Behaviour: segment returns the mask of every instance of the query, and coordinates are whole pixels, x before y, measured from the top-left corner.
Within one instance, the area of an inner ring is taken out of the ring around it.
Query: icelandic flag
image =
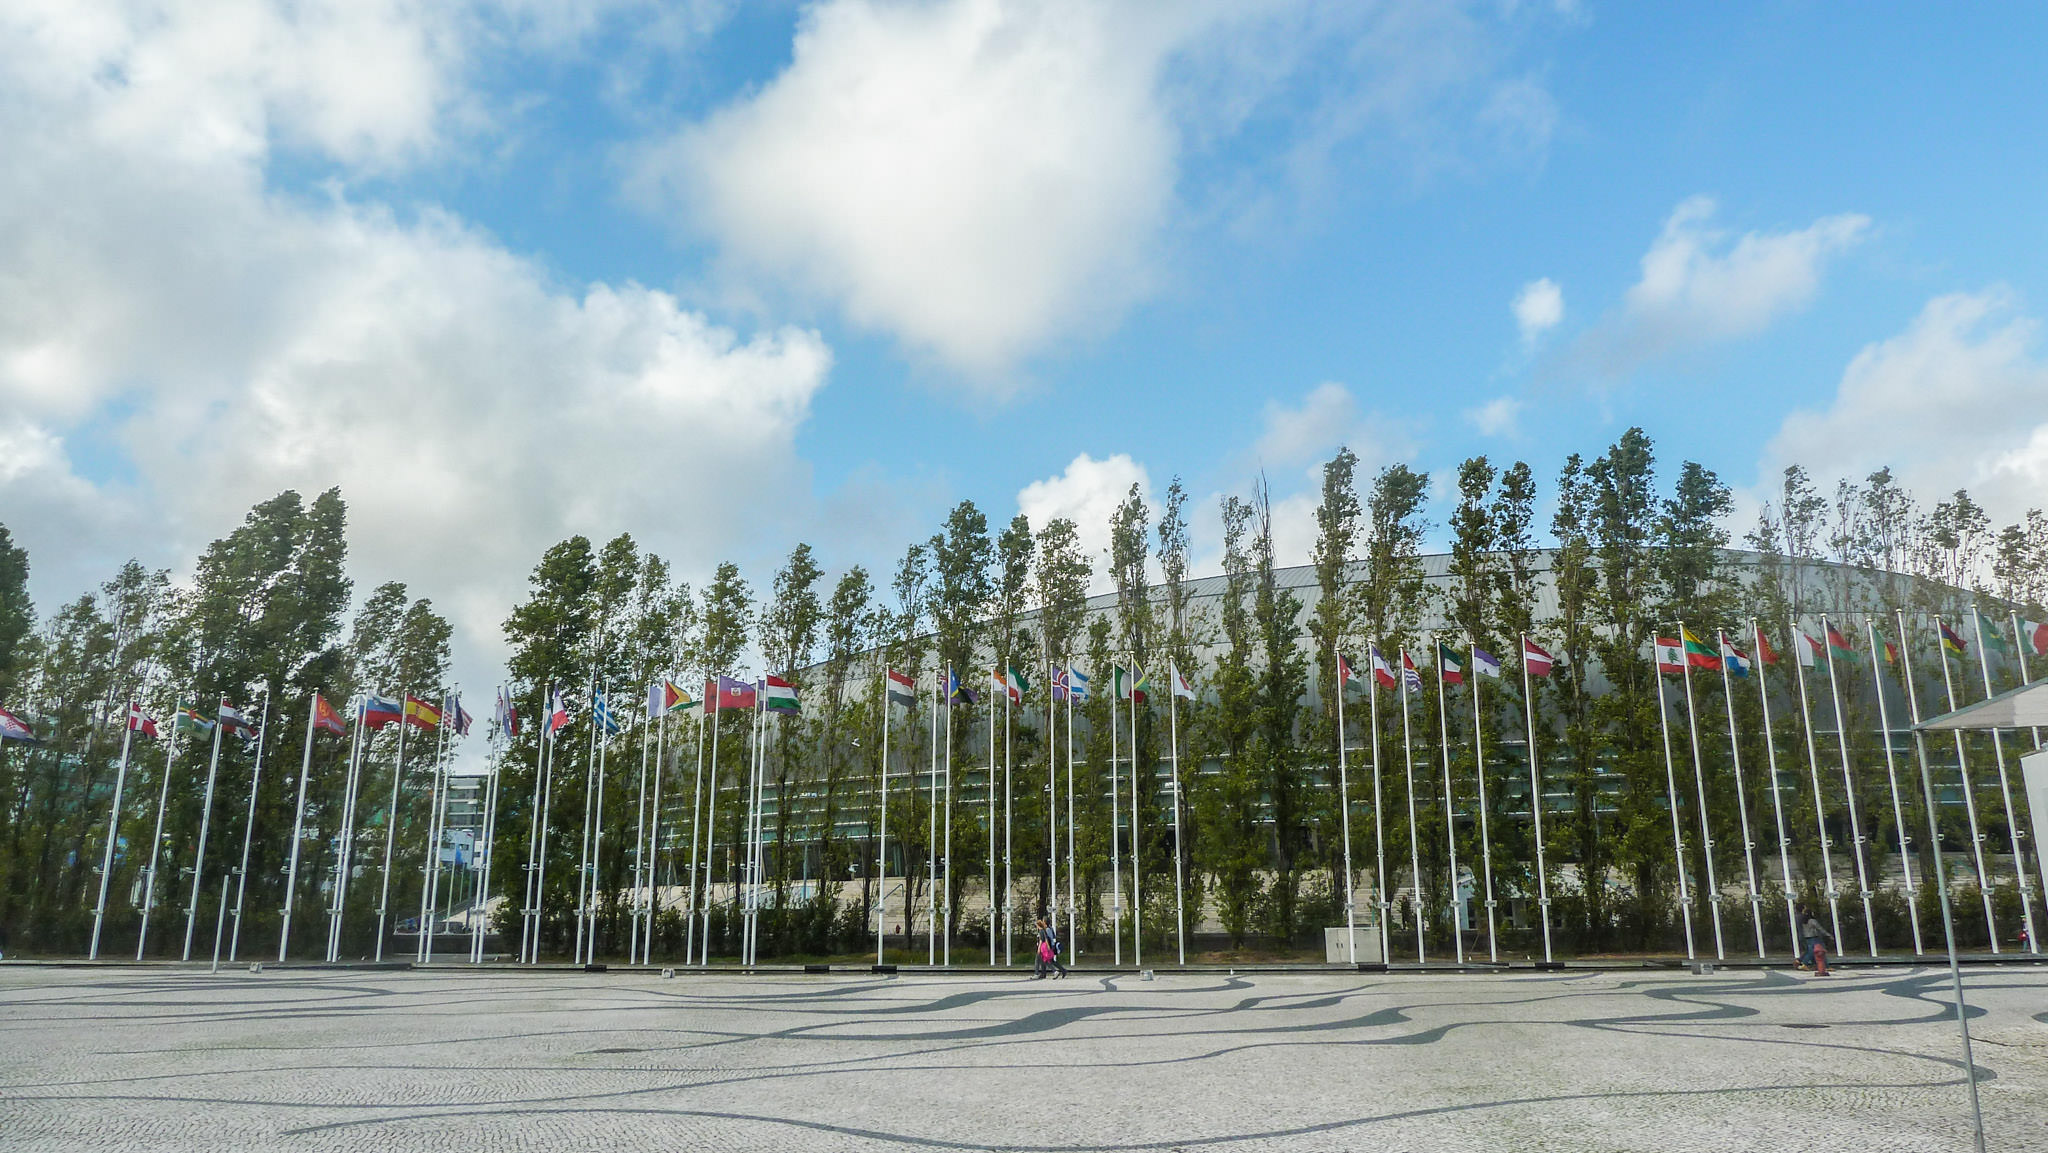
[[[1056,702],[1068,700],[1069,689],[1068,670],[1061,668],[1052,668],[1049,677],[1049,688],[1051,699]]]

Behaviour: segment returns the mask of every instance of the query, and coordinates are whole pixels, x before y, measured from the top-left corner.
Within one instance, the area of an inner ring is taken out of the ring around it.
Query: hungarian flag
[[[1402,655],[1404,691],[1418,693],[1422,691],[1423,683],[1419,671],[1412,658],[1404,649]]]
[[[441,709],[415,696],[408,695],[404,698],[403,715],[404,722],[420,729],[431,729],[440,725],[443,714]]]
[[[1479,675],[1497,678],[1501,676],[1502,666],[1500,660],[1491,654],[1486,652],[1475,645],[1472,650],[1472,656],[1474,668]]]
[[[361,707],[360,713],[364,726],[373,731],[380,730],[387,725],[398,722],[402,718],[403,708],[399,701],[370,695],[365,697]]]
[[[1720,657],[1723,665],[1733,676],[1746,678],[1750,672],[1750,660],[1724,633],[1718,635],[1720,646]]]
[[[1681,634],[1686,662],[1694,667],[1710,670],[1717,670],[1721,667],[1719,657],[1703,640],[1691,632],[1689,628],[1681,625]]]
[[[136,702],[130,702],[127,720],[127,726],[130,731],[141,733],[152,738],[160,738],[156,722],[145,714],[140,704]]]
[[[1524,665],[1528,673],[1533,676],[1549,676],[1555,662],[1551,654],[1524,637],[1522,643]]]
[[[763,706],[767,711],[795,714],[800,712],[800,703],[797,691],[792,683],[770,674],[765,679],[763,693]]]
[[[1372,674],[1376,682],[1382,687],[1390,691],[1396,688],[1398,683],[1391,667],[1377,646],[1373,645],[1369,650]]]
[[[322,695],[316,692],[314,696],[314,710],[313,727],[315,731],[325,731],[338,735],[345,735],[346,727],[338,712],[326,701]]]
[[[1170,684],[1172,696],[1179,698],[1191,700],[1195,699],[1196,695],[1190,683],[1178,671],[1176,667],[1170,669]],[[1349,669],[1345,666],[1344,674],[1348,680],[1349,674]]]
[[[1830,622],[1824,627],[1830,658],[1852,662],[1860,661],[1860,655],[1841,632]]]
[[[1779,658],[1777,652],[1770,646],[1766,635],[1759,629],[1755,633],[1760,659],[1764,665],[1773,665],[1777,663]]]
[[[40,743],[29,726],[4,708],[0,708],[0,740],[12,740],[20,743],[35,744]]]
[[[886,674],[887,701],[892,704],[898,704],[914,708],[916,695],[914,678],[893,669],[887,669]]]
[[[1443,682],[1449,684],[1463,684],[1463,656],[1456,650],[1440,642],[1437,647],[1440,677]]]
[[[721,675],[712,683],[707,684],[707,698],[712,699],[714,711],[750,709],[756,705],[756,688],[753,684]]]
[[[1335,658],[1336,668],[1340,689],[1352,680],[1355,674],[1349,662],[1341,653],[1336,653]]]
[[[1977,630],[1984,644],[2002,652],[2009,651],[2010,647],[1996,621],[1980,614],[1977,618]]]
[[[200,734],[211,733],[214,728],[214,722],[205,718],[199,714],[195,707],[181,705],[174,717],[174,731],[179,731]]]
[[[1824,651],[1822,642],[1794,624],[1792,628],[1792,641],[1798,662],[1802,667],[1814,667]]]
[[[223,700],[219,707],[219,721],[225,733],[248,739],[255,735],[256,727],[245,713]]]
[[[2048,655],[2048,625],[2031,621],[2021,621],[2021,639],[2038,655]]]
[[[1686,666],[1685,648],[1679,640],[1659,637],[1654,640],[1656,668],[1659,674],[1682,674]]]
[[[1961,637],[1957,634],[1945,623],[1937,622],[1943,647],[1949,652],[1960,657],[1966,653],[1967,646]]]

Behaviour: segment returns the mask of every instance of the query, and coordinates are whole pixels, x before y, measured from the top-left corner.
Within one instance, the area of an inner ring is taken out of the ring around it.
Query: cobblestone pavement
[[[261,973],[0,966],[0,1150],[639,1150],[1102,1149],[1157,1150],[1959,1150],[1969,1148],[1966,1099],[1945,970],[1897,968],[1819,979],[1782,973],[1573,973],[1530,975],[1161,975],[1156,981],[1078,973],[1066,982],[983,976],[785,976],[276,970]],[[2012,968],[1968,976],[1991,1148],[2048,1150],[2048,970]]]

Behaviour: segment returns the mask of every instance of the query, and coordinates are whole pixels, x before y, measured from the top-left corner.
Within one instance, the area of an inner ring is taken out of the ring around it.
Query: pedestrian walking
[[[1826,965],[1827,947],[1831,940],[1830,936],[1818,920],[1809,913],[1805,918],[1801,933],[1807,944],[1807,954],[1816,977],[1830,975]]]
[[[1041,917],[1036,920],[1037,938],[1034,979],[1044,979],[1050,972],[1063,979],[1068,972],[1059,959],[1061,945],[1055,928],[1050,925],[1046,919]]]

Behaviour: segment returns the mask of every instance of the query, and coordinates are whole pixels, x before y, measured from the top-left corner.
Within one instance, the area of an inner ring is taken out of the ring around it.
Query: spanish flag
[[[403,718],[404,722],[422,729],[431,729],[438,726],[442,718],[442,710],[418,697],[407,695],[404,702]]]

